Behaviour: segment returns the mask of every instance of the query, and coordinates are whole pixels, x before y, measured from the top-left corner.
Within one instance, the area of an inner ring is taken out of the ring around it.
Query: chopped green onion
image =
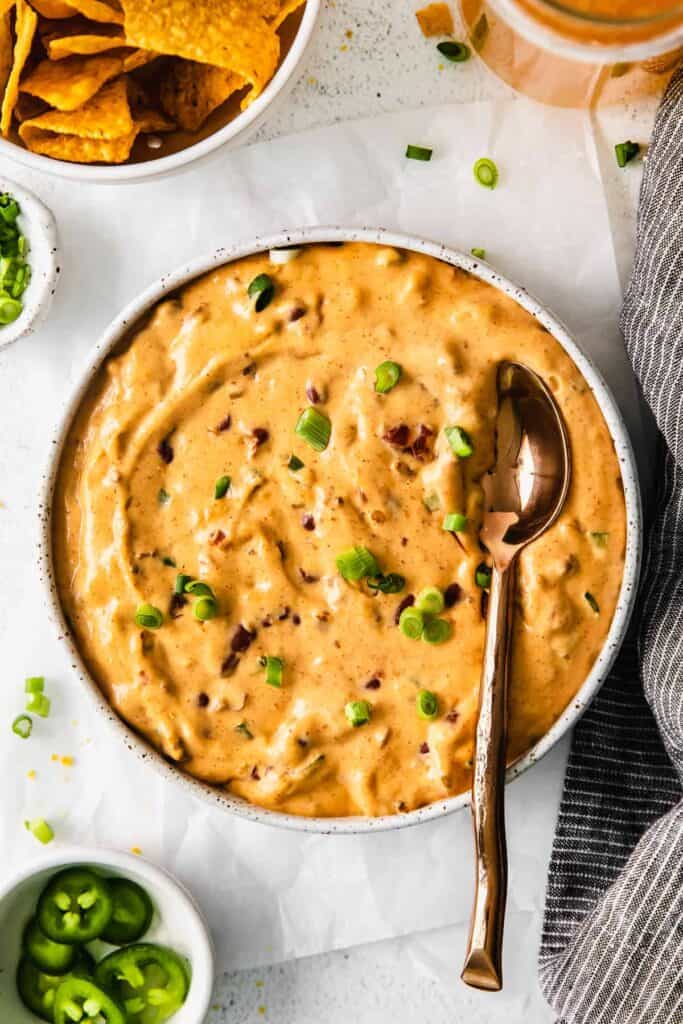
[[[215,599],[214,592],[210,586],[202,581],[190,579],[185,583],[184,592],[190,594],[195,597],[209,597]]]
[[[396,386],[400,379],[402,374],[402,368],[398,363],[388,360],[381,363],[375,370],[375,393],[384,394],[390,391]]]
[[[51,705],[50,699],[42,693],[33,693],[30,697],[26,704],[25,710],[45,718],[49,716]]]
[[[236,727],[235,725],[235,730],[243,735],[248,739],[253,739],[253,734],[245,721],[241,721]]]
[[[357,582],[368,576],[377,576],[379,572],[379,566],[377,560],[365,546],[355,546],[339,555],[336,560],[336,565],[343,578],[348,581]]]
[[[189,575],[180,573],[176,577],[174,592],[176,594],[184,594],[186,586],[192,582],[193,578]]]
[[[259,664],[265,668],[265,682],[269,685],[279,688],[282,686],[283,670],[283,662],[279,657],[265,656],[259,657]]]
[[[486,250],[482,248],[473,247],[471,250],[471,255],[476,258],[483,260],[487,259],[486,258]]]
[[[410,159],[426,162],[430,161],[432,156],[433,150],[430,148],[409,144],[406,150],[405,156]]]
[[[380,573],[368,578],[367,582],[368,588],[386,594],[392,594],[401,592],[404,589],[406,581],[402,575],[394,573],[384,574]]]
[[[466,529],[467,523],[467,518],[464,514],[458,513],[449,513],[443,520],[442,528],[446,531],[453,532],[462,532]]]
[[[231,477],[229,476],[225,475],[218,478],[215,484],[214,493],[214,499],[219,500],[225,497],[231,485]]]
[[[218,605],[215,598],[211,596],[201,596],[195,603],[193,609],[194,616],[198,621],[203,622],[208,621],[216,617],[218,610]]]
[[[414,607],[425,615],[439,615],[444,609],[445,605],[443,593],[437,587],[429,587],[422,590],[418,595]]]
[[[468,60],[471,55],[471,51],[467,45],[461,42],[455,41],[443,41],[437,45],[437,50],[447,59],[452,62],[460,63]]]
[[[478,586],[483,589],[489,589],[491,584],[492,574],[492,570],[489,566],[482,562],[477,567],[475,573],[475,581]]]
[[[297,472],[305,466],[304,462],[296,456],[297,455],[292,454],[288,462],[288,468],[293,472]]]
[[[275,286],[270,276],[264,273],[259,275],[253,279],[249,286],[247,291],[249,298],[254,299],[254,307],[256,312],[260,312],[268,306],[274,295]]]
[[[421,718],[427,720],[433,720],[438,716],[439,710],[439,703],[437,695],[430,691],[423,689],[418,692],[416,699],[416,704],[418,713]]]
[[[320,452],[324,451],[328,445],[331,433],[331,424],[328,418],[316,408],[309,406],[301,413],[295,427],[295,432],[307,442],[315,451]]]
[[[615,153],[617,162],[619,167],[623,168],[640,153],[640,145],[629,140],[615,145]]]
[[[450,426],[443,429],[452,451],[457,457],[462,459],[470,457],[474,451],[474,447],[471,439],[468,433],[460,426]]]
[[[595,546],[603,549],[607,547],[609,533],[604,531],[596,532],[595,531],[588,533]]]
[[[439,496],[436,492],[431,492],[423,497],[423,503],[426,509],[431,512],[437,511],[441,506],[441,500]]]
[[[411,606],[404,609],[401,613],[399,620],[399,628],[404,635],[413,640],[419,639],[422,634],[424,626],[424,620],[423,613],[416,608]]]
[[[138,608],[135,615],[135,622],[138,627],[149,629],[157,629],[161,627],[163,623],[163,613],[157,608],[148,603],[142,603]]]
[[[27,739],[31,735],[33,724],[32,720],[28,715],[22,714],[15,718],[12,724],[12,731],[18,736],[23,739]]]
[[[598,603],[594,596],[589,592],[585,592],[585,598],[587,602],[595,614],[600,614],[600,608]]]
[[[290,262],[298,256],[302,250],[300,247],[283,247],[281,248],[271,249],[269,252],[269,261],[275,265],[284,265]]]
[[[38,841],[45,845],[51,842],[54,837],[54,832],[48,823],[42,819],[36,819],[29,821],[25,821],[25,827]]]
[[[0,294],[0,325],[7,325],[17,320],[23,310],[23,306],[21,302],[6,295]]]
[[[171,501],[171,496],[163,487],[159,489],[157,497],[158,503],[160,505],[164,505]]]
[[[370,702],[363,700],[351,701],[346,704],[345,709],[345,714],[350,724],[355,728],[368,723],[371,717],[371,707]]]
[[[43,693],[44,689],[44,677],[30,677],[25,679],[25,692],[29,694]]]
[[[474,176],[477,182],[484,187],[491,189],[495,188],[498,181],[499,173],[496,165],[490,158],[480,158],[475,163],[473,167]]]
[[[452,624],[446,619],[433,618],[425,621],[421,639],[429,644],[436,645],[441,644],[449,640],[452,635],[453,629]]]
[[[178,567],[177,566],[176,560],[169,556],[162,556],[162,562],[165,566],[174,568]]]

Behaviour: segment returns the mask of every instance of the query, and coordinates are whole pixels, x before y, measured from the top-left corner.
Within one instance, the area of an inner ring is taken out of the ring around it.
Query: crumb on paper
[[[317,78],[311,75],[308,79],[308,84],[312,86],[317,84]]]
[[[349,51],[348,50],[348,46],[346,44],[342,44],[340,47],[340,51],[343,52]]]
[[[258,1012],[261,1016],[266,1014],[266,1009],[265,1005],[260,1005],[258,1008]]]
[[[132,846],[130,849],[130,852],[137,856],[138,856],[142,855],[142,851],[140,847],[136,846]]]
[[[55,753],[54,752],[51,756],[51,760],[52,762],[56,762],[59,761],[59,755]]]
[[[36,771],[32,769],[27,772],[27,778],[31,780],[35,780],[37,776],[37,772]]]
[[[255,982],[255,986],[258,988],[263,988],[264,986],[264,981],[261,979],[257,979]]]
[[[422,32],[425,37],[431,37],[439,35],[452,35],[454,31],[453,18],[450,9],[446,3],[433,3],[415,12]]]
[[[74,757],[66,755],[60,758],[60,763],[64,766],[69,767],[73,766],[74,762]]]
[[[349,39],[349,40],[353,38],[353,30],[349,29],[347,29],[345,33],[347,39]]]

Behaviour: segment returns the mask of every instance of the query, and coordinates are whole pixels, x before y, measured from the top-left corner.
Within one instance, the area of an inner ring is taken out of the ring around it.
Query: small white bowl
[[[59,247],[56,223],[53,214],[35,195],[10,179],[0,177],[0,193],[10,193],[17,201],[21,209],[18,224],[29,244],[28,262],[31,268],[31,280],[21,299],[24,308],[17,320],[8,325],[0,327],[0,348],[34,332],[47,315],[57,283],[59,258]]]
[[[229,143],[242,145],[273,111],[294,85],[297,71],[309,46],[321,8],[321,0],[306,0],[300,24],[289,49],[273,77],[259,97],[227,124],[198,142],[167,156],[136,163],[117,165],[87,165],[59,160],[33,153],[13,141],[0,138],[0,155],[42,172],[74,180],[115,184],[165,176],[209,155],[220,147]]]
[[[191,967],[191,982],[186,1002],[170,1020],[169,1024],[203,1024],[210,1007],[214,980],[214,956],[209,930],[197,905],[182,885],[164,870],[137,856],[115,851],[83,847],[65,847],[40,856],[0,885],[0,1019],[8,1024],[35,1024],[40,1019],[24,1007],[16,991],[15,976],[20,953],[23,929],[34,911],[37,899],[46,882],[61,869],[77,865],[93,867],[101,874],[128,878],[140,884],[148,893],[155,907],[155,915],[148,933],[144,940],[166,945],[186,957]]]

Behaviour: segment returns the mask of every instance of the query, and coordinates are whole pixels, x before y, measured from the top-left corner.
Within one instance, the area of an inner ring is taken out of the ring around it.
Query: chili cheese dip
[[[183,771],[265,807],[307,816],[379,815],[407,811],[461,791],[470,785],[489,571],[478,536],[482,518],[481,478],[494,462],[497,363],[506,358],[525,362],[544,378],[559,402],[573,445],[573,480],[565,509],[554,527],[522,554],[519,566],[511,684],[509,760],[517,758],[546,733],[582,685],[605,640],[622,580],[626,524],[620,471],[607,426],[584,378],[557,341],[512,299],[467,273],[428,256],[356,242],[261,254],[222,266],[159,303],[106,361],[93,381],[70,429],[59,471],[54,508],[54,560],[62,605],[87,667],[118,714]]]

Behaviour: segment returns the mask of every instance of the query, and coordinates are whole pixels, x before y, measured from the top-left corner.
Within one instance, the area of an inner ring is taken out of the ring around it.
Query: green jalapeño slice
[[[85,868],[69,868],[55,875],[44,889],[38,901],[37,912],[38,925],[44,934],[55,942],[70,944],[86,943],[100,936],[108,924],[112,915],[113,903],[108,883],[93,872]]]
[[[128,1024],[161,1024],[174,1014],[184,1003],[189,987],[187,968],[180,956],[166,947],[143,943],[125,947],[110,954],[98,964],[95,975],[96,981],[124,1008]]]
[[[112,916],[100,936],[102,940],[115,945],[125,945],[137,941],[147,932],[153,916],[153,905],[145,890],[133,881],[122,878],[110,878],[108,882],[113,904]]]
[[[42,932],[35,919],[31,919],[24,932],[23,941],[24,952],[34,965],[42,971],[52,975],[65,974],[70,971],[78,956],[77,946],[54,942]]]
[[[42,1019],[54,1024],[54,1016],[55,998],[57,990],[66,979],[64,975],[53,975],[40,970],[24,955],[19,962],[16,977],[17,991],[24,1005],[32,1012]],[[94,968],[94,962],[86,951],[80,951],[72,970],[67,977],[88,977]]]
[[[102,1024],[127,1024],[127,1018],[123,1009],[105,992],[98,985],[87,979],[68,976],[57,989],[54,1002],[54,1024]]]

